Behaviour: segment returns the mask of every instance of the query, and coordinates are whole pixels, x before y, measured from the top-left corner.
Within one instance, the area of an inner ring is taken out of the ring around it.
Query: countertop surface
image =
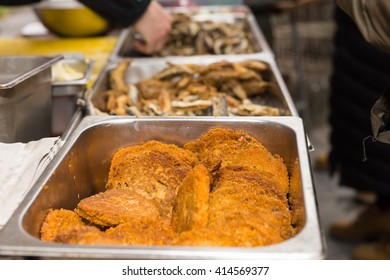
[[[30,7],[25,6],[20,8],[7,8],[0,16],[0,55],[53,55],[71,53],[82,53],[87,58],[93,60],[93,69],[89,85],[91,85],[103,68],[107,63],[112,51],[116,44],[119,31],[115,30],[106,36],[79,38],[61,38],[46,32],[46,33],[39,32],[30,36],[26,32],[26,27],[34,25],[39,25],[39,21]]]

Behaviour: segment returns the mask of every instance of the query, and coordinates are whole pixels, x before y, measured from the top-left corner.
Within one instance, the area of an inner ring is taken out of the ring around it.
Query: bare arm
[[[86,5],[111,22],[119,26],[126,27],[130,26],[142,36],[145,42],[144,44],[138,41],[134,41],[135,47],[140,51],[146,54],[151,54],[163,48],[166,39],[171,29],[172,19],[171,15],[167,13],[159,3],[155,0],[78,0]]]
[[[145,44],[138,41],[134,41],[135,47],[140,51],[146,54],[151,54],[162,49],[169,34],[171,30],[172,20],[172,16],[164,10],[164,9],[156,0],[152,0],[145,13],[137,20],[133,26],[134,30],[140,33],[145,41]]]

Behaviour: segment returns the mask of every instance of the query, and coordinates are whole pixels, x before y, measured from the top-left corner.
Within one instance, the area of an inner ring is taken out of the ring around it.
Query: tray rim
[[[81,122],[35,183],[7,223],[0,231],[0,255],[49,257],[56,258],[89,258],[96,259],[107,258],[158,259],[267,259],[324,259],[326,252],[326,243],[319,219],[317,203],[307,148],[307,144],[302,120],[297,117],[248,117],[244,119],[240,117],[163,117],[143,117],[139,118],[133,117],[91,116],[86,116]],[[302,182],[302,188],[306,213],[306,223],[302,231],[293,238],[280,243],[262,247],[251,248],[215,247],[147,246],[107,246],[67,245],[55,243],[46,243],[30,235],[23,229],[22,222],[24,215],[52,173],[60,163],[63,157],[85,130],[97,125],[124,123],[149,122],[147,121],[210,122],[253,122],[257,123],[272,122],[286,126],[294,131],[296,136],[298,155],[300,162]]]

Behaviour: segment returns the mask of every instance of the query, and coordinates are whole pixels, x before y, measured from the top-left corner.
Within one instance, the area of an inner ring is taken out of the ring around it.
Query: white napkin
[[[54,156],[63,143],[59,137],[52,137],[50,138],[44,138],[40,140],[26,143],[0,143],[0,216],[0,230],[4,225],[13,213],[44,169]]]

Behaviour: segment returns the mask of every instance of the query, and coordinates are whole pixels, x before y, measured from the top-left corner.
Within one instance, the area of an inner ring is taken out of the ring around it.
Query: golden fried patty
[[[291,223],[291,215],[288,204],[287,197],[280,193],[279,183],[271,176],[267,173],[256,172],[252,170],[231,168],[222,168],[219,173],[209,199],[209,226],[217,226],[230,225],[231,228],[236,228],[244,223],[258,232],[263,239],[264,244],[269,244],[276,243],[291,237],[294,233]]]
[[[217,247],[249,247],[262,246],[266,244],[264,244],[262,235],[258,231],[247,225],[244,224],[240,225],[236,225],[236,227],[232,228],[231,225],[222,225],[207,227],[189,231],[182,232],[182,233],[172,240],[171,245],[184,246],[194,246]]]
[[[81,219],[77,214],[70,210],[62,209],[55,209],[57,210],[50,209],[48,213],[45,218],[41,227],[41,240],[48,241],[53,241],[59,233],[67,231],[80,226],[84,225]]]
[[[142,217],[152,220],[156,220],[160,219],[160,213],[159,209],[153,201],[140,195],[132,189],[111,189],[86,198],[80,201],[75,211],[78,215],[96,225],[107,227],[115,226],[121,223],[128,222],[135,218]]]
[[[107,236],[113,239],[123,242],[128,245],[165,245],[170,243],[170,240],[174,238],[175,234],[169,224],[169,221],[167,220],[150,221],[146,219],[135,219],[130,222],[121,224],[115,227],[111,228],[106,231]]]
[[[185,177],[197,161],[195,155],[188,151],[185,151],[173,145],[164,144],[154,141],[143,145],[126,148],[119,151],[115,154],[111,164],[108,181],[106,185],[106,189],[121,188],[130,188],[146,198],[156,201],[164,214],[170,216],[172,211],[173,203],[179,186]]]
[[[180,232],[202,227],[206,226],[208,221],[208,204],[210,188],[210,180],[208,170],[202,165],[197,165],[194,169],[190,171],[179,188],[177,196],[174,204],[172,216],[172,227],[176,232]]]
[[[117,245],[124,244],[122,241],[110,238],[105,233],[101,231],[97,228],[92,226],[88,226],[80,226],[58,234],[54,241],[60,243],[70,244],[89,245]]]
[[[289,202],[294,201],[291,195],[297,196],[296,186],[289,187],[289,180],[286,167],[279,155],[273,155],[258,141],[244,132],[220,128],[211,130],[199,138],[185,145],[185,149],[155,141],[119,150],[113,157],[105,192],[91,196],[80,201],[75,210],[50,210],[41,228],[42,240],[74,244],[167,245],[188,246],[219,246],[246,247],[263,246],[281,242],[295,235],[296,229],[292,226],[292,222],[298,222],[297,217],[291,215],[291,211],[298,213],[299,209],[290,208]],[[87,226],[82,219],[97,226]]]
[[[223,128],[215,128],[210,130],[197,139],[185,144],[184,148],[196,154],[202,163],[208,168],[210,172],[214,172],[222,167],[247,167],[253,170],[270,173],[279,183],[283,193],[287,195],[289,182],[287,169],[281,157],[277,155],[272,155],[261,143],[251,136],[241,130],[234,130]]]

